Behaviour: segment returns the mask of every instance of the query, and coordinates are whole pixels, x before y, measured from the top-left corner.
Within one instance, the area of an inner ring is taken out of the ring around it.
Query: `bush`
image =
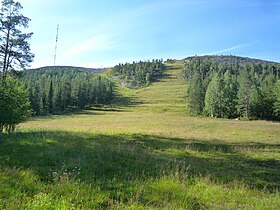
[[[7,77],[5,80],[0,82],[0,133],[5,131],[8,132],[13,132],[18,124],[22,122],[28,117],[31,115],[30,105],[28,92],[24,85],[16,79],[11,77]]]

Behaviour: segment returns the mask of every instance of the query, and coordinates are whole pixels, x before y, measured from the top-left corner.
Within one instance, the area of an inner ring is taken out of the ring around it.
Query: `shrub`
[[[22,122],[28,117],[31,115],[30,104],[29,99],[28,92],[24,85],[16,79],[11,77],[7,77],[6,79],[0,82],[0,133],[5,131],[8,132],[13,132],[18,124]]]

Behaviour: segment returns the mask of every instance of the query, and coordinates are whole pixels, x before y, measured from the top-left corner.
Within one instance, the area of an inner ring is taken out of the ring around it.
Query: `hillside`
[[[128,104],[136,109],[133,110],[141,111],[156,112],[160,113],[169,112],[181,113],[186,114],[186,83],[182,76],[181,72],[184,66],[184,62],[179,61],[175,64],[167,65],[167,69],[158,79],[147,86],[137,90],[132,90],[128,88],[122,86],[118,86],[117,93],[118,97],[114,100],[117,105],[121,105],[124,103],[124,99],[130,103]]]
[[[187,84],[180,74],[185,62],[177,61],[173,63],[168,63],[162,76],[148,86],[136,90],[124,87],[117,83],[117,96],[111,105],[93,107],[87,110],[65,115],[33,118],[21,125],[16,134],[0,135],[0,150],[0,209],[38,208],[43,209],[53,208],[58,209],[238,209],[280,209],[280,196],[277,190],[280,186],[279,172],[280,162],[280,128],[278,123],[267,121],[241,121],[199,117],[192,117],[187,114],[186,93]]]

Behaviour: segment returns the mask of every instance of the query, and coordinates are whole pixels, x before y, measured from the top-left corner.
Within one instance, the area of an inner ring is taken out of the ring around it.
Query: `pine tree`
[[[0,14],[0,37],[1,35],[0,44],[0,62],[2,66],[2,79],[5,80],[7,73],[10,69],[14,69],[17,67],[23,68],[28,65],[28,63],[32,62],[34,55],[30,52],[30,48],[29,44],[27,40],[31,38],[32,33],[23,33],[19,30],[21,27],[26,28],[28,27],[28,22],[31,20],[19,13],[22,8],[20,3],[13,0],[2,0],[2,6]]]

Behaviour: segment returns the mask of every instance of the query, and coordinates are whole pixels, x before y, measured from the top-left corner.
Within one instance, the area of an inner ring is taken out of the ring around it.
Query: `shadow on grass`
[[[151,82],[153,83],[154,82],[164,82],[163,79],[166,78],[168,78],[172,75],[168,73],[165,71],[169,69],[165,69],[164,71],[155,77],[153,78]]]
[[[112,101],[110,106],[113,108],[117,108],[130,107],[134,107],[140,104],[143,104],[143,102],[138,100],[136,97],[126,96],[124,96],[120,94],[116,94],[113,100]]]
[[[39,121],[43,119],[44,120],[47,118],[45,117],[56,119],[54,118],[63,117],[74,117],[77,115],[93,116],[100,115],[105,115],[105,112],[123,112],[125,111],[121,108],[123,107],[108,105],[93,105],[93,106],[82,109],[72,109],[71,111],[58,113],[50,115],[37,116],[33,117],[32,116],[32,121]]]
[[[39,131],[37,132],[20,132],[8,135],[0,134],[0,166],[14,168],[14,167],[34,170],[40,177],[41,181],[50,182],[54,182],[58,176],[64,175],[75,178],[87,183],[99,183],[101,188],[109,190],[113,187],[121,187],[118,185],[112,186],[112,180],[116,180],[120,184],[128,183],[134,180],[146,180],[152,178],[159,178],[165,175],[173,174],[179,172],[190,177],[209,175],[216,181],[224,183],[228,183],[238,180],[245,183],[249,186],[261,189],[266,188],[272,191],[280,187],[280,161],[276,159],[261,159],[263,149],[270,150],[279,151],[280,145],[253,143],[248,143],[231,144],[221,141],[208,141],[190,140],[175,138],[167,138],[158,136],[146,135],[106,135],[81,133],[61,132],[47,132]],[[252,151],[259,153],[259,158],[253,158],[243,153],[241,150]]]

